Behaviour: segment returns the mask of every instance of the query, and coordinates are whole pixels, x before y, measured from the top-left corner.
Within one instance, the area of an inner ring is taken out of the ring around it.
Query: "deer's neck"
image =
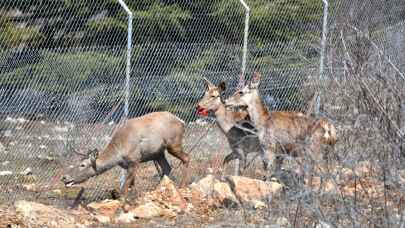
[[[270,114],[260,97],[258,91],[254,91],[252,94],[253,98],[252,103],[248,105],[248,112],[251,119],[256,128],[259,132],[259,134],[264,134],[265,128],[266,128],[266,124],[270,116]]]
[[[221,130],[225,133],[226,133],[234,126],[235,122],[234,120],[231,112],[226,110],[225,105],[222,105],[215,111],[216,121]]]
[[[121,154],[119,153],[120,149],[116,144],[115,146],[112,142],[111,144],[110,142],[103,152],[101,152],[96,162],[97,172],[99,174],[111,169],[112,168],[121,163],[123,159]]]

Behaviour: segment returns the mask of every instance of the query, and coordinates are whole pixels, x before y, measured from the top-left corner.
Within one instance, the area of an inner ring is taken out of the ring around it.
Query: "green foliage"
[[[98,86],[105,86],[105,92],[97,91],[95,105],[102,108],[110,107],[123,97],[122,90],[113,85],[123,79],[125,66],[124,52],[117,54],[108,54],[102,51],[88,51],[88,47],[125,47],[127,27],[126,14],[120,7],[116,0],[106,0],[18,1],[4,0],[0,6],[7,13],[0,15],[0,51],[24,47],[31,48],[39,48],[40,58],[29,64],[17,64],[7,67],[11,69],[1,73],[0,86],[10,86],[18,88],[30,87],[37,90],[54,93],[67,94],[77,93]],[[143,1],[126,1],[134,14],[134,51],[133,55],[132,84],[130,98],[133,103],[140,104],[137,108],[171,110],[186,116],[193,112],[194,104],[202,92],[195,86],[203,73],[210,72],[220,73],[237,71],[240,61],[244,22],[244,10],[238,1],[218,0],[169,1],[165,0],[147,0]],[[318,0],[248,0],[251,10],[250,31],[249,35],[250,53],[248,67],[264,69],[282,67],[302,69],[305,64],[312,61],[305,52],[305,45],[319,38],[319,30],[314,29],[321,24],[322,2]],[[56,52],[51,50],[74,50],[77,46],[86,48],[77,52]],[[20,10],[24,23],[16,16],[12,16],[15,10]],[[0,62],[8,56],[2,52]],[[149,81],[157,81],[156,85],[148,85]],[[292,91],[290,96],[295,99],[296,92]],[[178,44],[197,44],[184,47]],[[298,56],[306,56],[306,63]],[[182,97],[181,102],[174,99],[178,96]],[[168,92],[167,84],[172,88]],[[153,93],[147,90],[153,87]],[[26,15],[36,15],[31,18]]]
[[[322,10],[323,6],[321,1],[315,0],[274,0],[270,1],[266,0],[254,0],[250,2],[252,7],[251,28],[251,36],[257,43],[265,43],[271,41],[280,41],[285,42],[297,39],[306,33],[311,32],[315,32],[309,27],[314,24],[320,24],[323,12]]]
[[[6,16],[0,16],[0,48],[13,48],[17,47],[21,44],[27,44],[35,47],[35,43],[40,41],[43,37],[39,31],[38,27],[35,26],[17,27],[15,23]]]
[[[87,25],[92,31],[97,32],[103,32],[107,33],[116,30],[123,32],[126,32],[127,30],[127,23],[124,21],[116,19],[118,18],[107,17],[105,18],[100,19],[102,20],[97,20],[89,21],[87,24]]]
[[[153,41],[161,41],[172,40],[176,37],[183,37],[185,33],[184,25],[183,25],[185,21],[191,18],[190,13],[186,10],[182,10],[179,6],[175,5],[164,5],[156,1],[155,3],[146,8],[142,10],[138,10],[134,12],[135,20],[140,21],[136,27],[137,34],[139,34],[144,37],[152,38]],[[167,38],[164,34],[171,34],[175,36],[173,37]]]
[[[112,56],[98,52],[83,52],[63,54],[56,52],[51,52],[43,51],[41,54],[41,61],[34,64],[25,65],[8,72],[1,74],[0,86],[8,85],[23,88],[27,86],[38,91],[63,94],[71,94],[85,89],[90,88],[96,84],[107,84],[118,81],[116,72],[121,70],[123,65],[123,59],[118,57]]]

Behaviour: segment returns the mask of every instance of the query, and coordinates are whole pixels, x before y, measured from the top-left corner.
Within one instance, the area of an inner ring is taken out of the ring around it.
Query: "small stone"
[[[13,175],[13,172],[11,171],[0,171],[0,176],[4,176]]]
[[[209,203],[213,205],[220,206],[231,207],[235,207],[239,205],[239,202],[228,184],[220,181],[216,179],[213,175],[208,175],[197,182],[190,185],[192,191],[195,196],[199,194],[203,197],[207,198]]]
[[[213,188],[213,195],[214,199],[216,199],[224,206],[228,208],[231,207],[237,207],[239,204],[239,202],[236,197],[227,183],[225,183],[217,181],[214,185]]]
[[[87,205],[87,208],[91,211],[99,215],[107,216],[111,216],[115,215],[116,212],[121,206],[122,205],[120,201],[116,200],[107,200],[109,199],[99,202],[93,202]]]
[[[289,222],[287,218],[283,217],[279,217],[278,219],[277,217],[276,224],[282,227],[289,227]]]
[[[212,190],[215,180],[215,179],[213,175],[207,175],[207,176],[203,178],[196,183],[192,183],[190,186],[192,190],[196,190],[200,192],[204,197],[208,196],[212,194],[213,188]]]
[[[26,191],[35,191],[36,189],[36,185],[34,184],[24,184],[23,187]]]
[[[326,223],[326,222],[321,221],[314,227],[317,228],[331,228],[332,226]]]
[[[267,208],[267,206],[264,202],[260,201],[255,201],[254,204],[254,209],[262,209]]]
[[[32,171],[30,167],[27,168],[23,171],[19,173],[22,175],[31,175],[32,173]]]
[[[150,202],[143,205],[137,207],[129,212],[133,214],[134,218],[143,218],[147,219],[155,217],[160,217],[162,214],[162,210],[159,206],[152,202]]]
[[[266,182],[259,180],[238,176],[230,176],[226,178],[234,193],[241,202],[241,203],[249,205],[253,207],[257,204],[258,201],[265,201],[269,198],[280,193],[283,187],[280,183],[272,182]]]
[[[101,215],[96,215],[94,216],[97,221],[101,223],[110,223],[111,221],[110,217],[109,216]]]
[[[136,221],[135,216],[132,212],[127,212],[129,213],[123,213],[118,216],[115,220],[115,222],[120,224],[125,223],[131,223]]]
[[[5,161],[1,163],[3,164],[1,165],[5,166],[9,164],[11,162],[7,161]]]

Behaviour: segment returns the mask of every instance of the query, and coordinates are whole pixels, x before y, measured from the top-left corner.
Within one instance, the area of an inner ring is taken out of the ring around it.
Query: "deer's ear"
[[[257,89],[259,87],[261,79],[261,74],[257,72],[255,72],[249,86],[252,89]]]
[[[219,88],[220,92],[224,92],[226,89],[226,82],[225,81],[221,81],[219,85],[218,86],[218,90]]]
[[[215,86],[206,78],[204,76],[203,78],[205,86],[205,87],[207,90]]]

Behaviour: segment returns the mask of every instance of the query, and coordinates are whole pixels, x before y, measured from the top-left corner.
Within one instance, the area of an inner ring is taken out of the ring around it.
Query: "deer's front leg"
[[[123,188],[121,191],[121,195],[122,195],[124,201],[126,201],[128,195],[128,191],[131,184],[134,183],[136,168],[136,164],[129,166],[127,170],[127,175],[124,183]]]
[[[247,158],[246,160],[246,155],[243,150],[239,147],[237,148],[236,149],[236,150],[239,155],[239,161],[236,166],[237,170],[235,170],[237,173],[237,175],[242,175],[243,171],[248,167],[246,167],[247,163],[246,162]]]
[[[266,173],[267,173],[266,178],[268,180],[270,180],[272,176],[278,172],[281,168],[280,159],[277,158],[276,150],[276,146],[275,144],[271,144],[264,147],[265,149],[264,164],[267,164]]]

